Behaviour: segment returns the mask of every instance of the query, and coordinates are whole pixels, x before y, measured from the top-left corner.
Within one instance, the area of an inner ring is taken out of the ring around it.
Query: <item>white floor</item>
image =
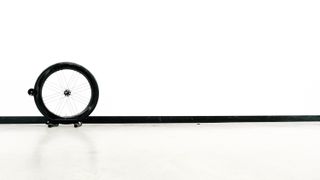
[[[223,180],[303,180],[320,180],[320,123],[314,122],[300,122],[298,123],[236,123],[214,124],[163,124],[91,125],[84,124],[84,126],[76,129],[71,126],[61,126],[57,128],[48,129],[45,125],[0,125],[0,180],[96,180],[114,179],[129,180],[164,180],[168,179],[177,180],[212,180],[216,179]]]

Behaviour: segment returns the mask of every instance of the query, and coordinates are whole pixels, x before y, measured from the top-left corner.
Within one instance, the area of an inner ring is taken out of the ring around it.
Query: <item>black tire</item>
[[[68,62],[61,62],[63,63],[58,63],[51,66],[44,70],[40,75],[37,80],[35,84],[34,92],[34,99],[38,109],[43,115],[53,121],[57,121],[62,123],[66,123],[70,122],[71,123],[75,121],[77,122],[81,121],[85,119],[92,113],[96,106],[99,98],[99,90],[98,85],[94,77],[87,69],[80,65],[74,63]],[[65,70],[65,69],[69,70],[73,70],[78,72],[84,76],[88,81],[90,85],[91,91],[91,97],[89,102],[85,109],[80,113],[74,116],[70,117],[62,117],[58,115],[53,113],[46,107],[42,97],[42,89],[45,82],[49,76],[56,72],[61,70]]]

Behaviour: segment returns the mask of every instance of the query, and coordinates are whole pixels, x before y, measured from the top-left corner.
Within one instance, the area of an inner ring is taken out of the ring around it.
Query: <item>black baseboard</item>
[[[306,116],[91,116],[82,122],[85,123],[116,123],[120,124],[125,123],[219,123],[242,122],[288,122],[311,121],[320,121],[320,115],[308,115]],[[46,123],[48,119],[44,117],[40,116],[0,116],[0,124],[31,124]]]

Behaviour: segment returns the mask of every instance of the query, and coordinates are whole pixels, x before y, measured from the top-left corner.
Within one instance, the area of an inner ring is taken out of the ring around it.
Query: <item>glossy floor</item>
[[[305,122],[285,123],[236,123],[214,124],[145,124],[109,125],[105,124],[89,125],[84,124],[81,128],[76,129],[71,126],[63,126],[49,129],[44,125],[0,125],[0,180],[95,180],[115,179],[128,180],[162,180],[166,179],[181,180],[191,179],[208,180],[218,179],[237,180],[277,179],[282,180],[320,179],[320,122]]]

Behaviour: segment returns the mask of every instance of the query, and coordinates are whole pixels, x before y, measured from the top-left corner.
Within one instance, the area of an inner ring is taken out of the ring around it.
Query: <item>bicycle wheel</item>
[[[97,105],[99,94],[99,90],[98,85],[93,75],[85,68],[77,64],[69,62],[65,62],[52,65],[42,72],[36,81],[35,88],[28,91],[29,94],[34,96],[35,102],[39,110],[43,115],[51,120],[66,121],[81,121],[89,116]]]

